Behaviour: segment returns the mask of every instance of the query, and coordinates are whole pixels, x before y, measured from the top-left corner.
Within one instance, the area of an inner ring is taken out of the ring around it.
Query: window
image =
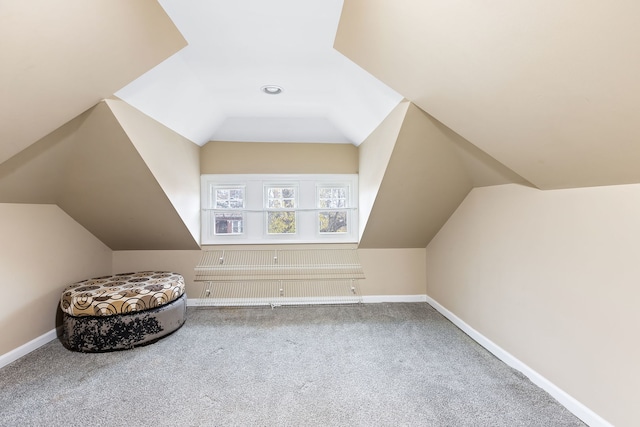
[[[244,229],[243,225],[244,223],[244,218],[242,213],[221,213],[215,212],[215,234],[219,235],[222,234],[242,234]]]
[[[243,213],[245,194],[245,186],[211,186],[211,193],[210,198],[212,202],[214,223],[214,235],[242,235],[244,231],[244,211]]]
[[[306,243],[357,243],[357,175],[255,175],[202,175],[202,244]]]
[[[289,184],[283,185],[266,185],[264,191],[266,199],[265,204],[267,225],[266,228],[268,234],[296,234],[296,213],[295,209],[297,205],[297,186]]]
[[[349,231],[348,222],[348,212],[346,209],[348,205],[348,193],[349,187],[345,185],[333,185],[329,186],[319,186],[317,200],[318,204],[318,208],[323,209],[318,212],[318,227],[320,233],[345,233]]]

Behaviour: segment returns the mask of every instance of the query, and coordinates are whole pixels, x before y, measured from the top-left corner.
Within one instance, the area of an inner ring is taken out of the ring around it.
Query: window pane
[[[348,207],[348,203],[347,199],[348,191],[347,187],[323,187],[319,189],[318,196],[318,208],[344,208]]]
[[[295,192],[293,188],[283,188],[282,191],[282,197],[285,198],[292,198],[295,196]]]
[[[216,189],[215,192],[215,208],[220,209],[224,209],[229,208],[229,190],[227,189]]]
[[[214,209],[240,209],[244,207],[244,188],[216,188],[214,192]]]
[[[296,187],[267,187],[267,207],[272,209],[291,208],[296,208]]]
[[[348,233],[347,220],[347,212],[343,211],[325,211],[319,213],[319,229],[320,233]]]
[[[278,188],[269,188],[268,193],[269,198],[272,199],[276,198],[280,198],[282,197],[281,190]]]
[[[214,217],[215,225],[215,234],[217,235],[244,234],[244,218],[242,212],[231,212],[227,213],[215,213]]]
[[[267,232],[270,234],[296,234],[296,216],[295,212],[287,211],[281,212],[269,212],[267,215]]]

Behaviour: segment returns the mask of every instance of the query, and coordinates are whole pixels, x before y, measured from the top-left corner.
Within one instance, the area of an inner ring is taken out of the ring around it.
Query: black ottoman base
[[[103,352],[128,349],[152,343],[180,328],[186,320],[186,293],[179,298],[161,307],[146,310],[108,316],[72,316],[63,312],[63,333],[61,339],[64,346],[70,350],[82,352]]]

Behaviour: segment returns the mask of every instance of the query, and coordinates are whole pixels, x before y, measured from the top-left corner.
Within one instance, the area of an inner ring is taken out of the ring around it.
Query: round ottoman
[[[152,343],[180,328],[186,320],[186,299],[184,279],[181,275],[173,272],[153,271],[133,272],[84,280],[67,286],[63,292],[60,303],[63,314],[63,331],[61,341],[68,349],[83,352],[102,352],[127,349]]]

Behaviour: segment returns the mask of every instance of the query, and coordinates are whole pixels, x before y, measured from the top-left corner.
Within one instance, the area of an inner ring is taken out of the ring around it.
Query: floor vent
[[[203,251],[201,259],[195,269],[196,282],[203,282],[203,290],[197,304],[203,306],[269,306],[327,304],[352,304],[362,302],[359,286],[359,280],[365,277],[355,249],[298,249],[286,250],[277,250],[219,250]]]

